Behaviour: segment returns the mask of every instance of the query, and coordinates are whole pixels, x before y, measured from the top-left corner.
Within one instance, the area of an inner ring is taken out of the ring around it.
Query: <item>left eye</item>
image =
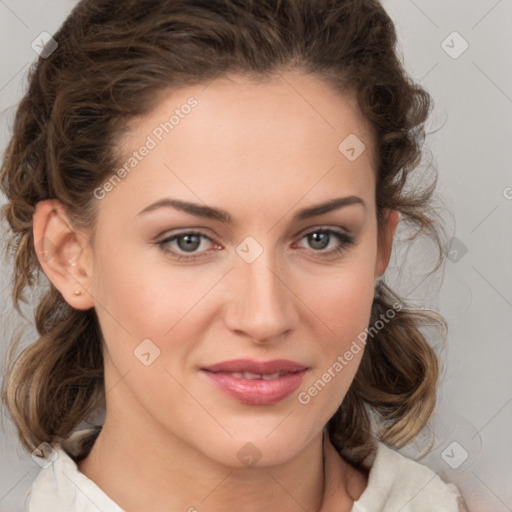
[[[322,254],[340,253],[346,246],[355,243],[352,237],[345,233],[330,229],[322,228],[306,233],[300,240],[306,239],[307,242],[310,248],[314,249],[314,252]],[[338,241],[338,246],[328,249],[331,241]]]

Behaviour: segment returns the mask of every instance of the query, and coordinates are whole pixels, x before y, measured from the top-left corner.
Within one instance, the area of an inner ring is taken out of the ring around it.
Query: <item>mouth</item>
[[[215,388],[234,400],[247,405],[273,405],[284,399],[294,392],[300,385],[308,369],[302,364],[286,360],[276,360],[264,362],[260,362],[249,360],[233,360],[201,368],[201,372]]]
[[[286,376],[290,372],[277,372],[270,374],[261,374],[246,372],[213,372],[215,373],[227,375],[238,378],[242,379],[255,380],[261,379],[262,380],[270,380],[275,379]]]

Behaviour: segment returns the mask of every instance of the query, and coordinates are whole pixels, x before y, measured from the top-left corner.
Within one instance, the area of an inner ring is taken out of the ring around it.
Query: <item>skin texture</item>
[[[105,342],[105,371],[107,410],[105,424],[89,456],[78,467],[125,510],[224,510],[227,503],[245,511],[282,510],[349,510],[367,484],[367,476],[355,470],[340,457],[325,436],[326,474],[322,471],[322,429],[339,406],[357,370],[362,350],[307,404],[300,403],[297,395],[319,380],[368,325],[375,283],[387,266],[399,213],[391,211],[382,244],[378,246],[375,201],[376,158],[372,135],[351,94],[340,95],[316,77],[288,71],[260,83],[239,75],[219,78],[208,85],[191,86],[163,94],[152,114],[135,121],[120,146],[122,163],[151,136],[157,143],[137,165],[98,202],[98,219],[92,246],[89,232],[73,228],[57,200],[39,202],[34,218],[34,240],[44,239],[55,248],[53,257],[40,260],[45,272],[73,308],[96,308]],[[274,405],[244,405],[224,395],[207,380],[198,368],[239,357],[257,360],[292,359],[309,367],[298,391]],[[233,217],[232,226],[166,207],[137,215],[150,204],[167,197],[223,209]],[[156,243],[187,230],[199,231],[212,240],[203,238],[195,253],[186,253],[175,240],[164,244],[169,251],[198,256],[192,261],[176,261]],[[298,211],[336,198],[355,195],[366,205],[354,204],[308,219],[292,221]],[[325,227],[354,237],[339,254],[321,255],[341,244],[332,234],[326,249],[319,249],[306,234]],[[153,131],[193,96],[198,104],[159,142]],[[355,134],[367,148],[352,162],[337,147],[348,135]],[[159,348],[160,355],[146,367],[133,353],[146,338]],[[240,247],[264,251],[250,264],[235,251],[249,235],[258,244]],[[237,454],[249,442],[260,458],[254,466],[245,466]]]

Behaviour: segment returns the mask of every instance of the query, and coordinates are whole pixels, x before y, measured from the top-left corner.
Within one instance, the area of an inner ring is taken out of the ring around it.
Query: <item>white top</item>
[[[382,443],[379,443],[377,453],[369,474],[368,485],[360,497],[353,505],[352,512],[438,512],[460,512],[463,508],[459,492],[453,484],[446,484],[430,469],[399,454]],[[45,462],[40,462],[43,468],[34,481],[26,497],[24,509],[28,512],[114,512],[125,512],[100,488],[91,480],[78,470],[77,465],[65,449],[77,440],[86,438],[95,429],[85,429],[74,433],[63,445],[55,443],[52,450],[46,456]]]

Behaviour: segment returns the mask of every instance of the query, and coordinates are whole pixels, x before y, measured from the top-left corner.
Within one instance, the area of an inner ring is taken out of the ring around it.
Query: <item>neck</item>
[[[332,445],[326,433],[320,432],[290,459],[275,465],[242,467],[225,464],[209,457],[150,418],[133,400],[128,406],[116,408],[113,404],[108,405],[105,423],[88,456],[78,463],[78,469],[95,483],[124,510],[149,510],[159,512],[171,510],[220,512],[226,510],[226,505],[235,505],[246,512],[277,510],[284,512],[310,511],[323,512],[334,510],[339,512],[350,511],[353,503],[366,487],[366,476],[356,470],[342,459]]]

